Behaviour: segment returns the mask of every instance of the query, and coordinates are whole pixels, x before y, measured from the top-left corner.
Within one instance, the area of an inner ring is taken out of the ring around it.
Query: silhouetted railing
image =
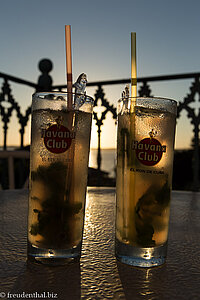
[[[37,91],[50,91],[56,90],[61,91],[66,90],[66,85],[52,85],[52,79],[49,73],[52,69],[52,62],[46,59],[39,62],[39,68],[42,74],[39,77],[37,84],[1,73],[0,76],[3,80],[0,96],[0,109],[1,121],[3,124],[3,147],[5,151],[7,148],[7,136],[8,126],[13,112],[16,111],[17,116],[20,126],[20,148],[24,148],[24,130],[27,124],[31,111],[31,107],[29,103],[24,115],[21,113],[21,109],[18,102],[14,98],[12,94],[11,85],[13,83],[17,83],[34,88]],[[141,96],[153,96],[150,86],[150,82],[156,82],[173,80],[192,79],[191,86],[189,92],[178,105],[178,118],[180,117],[180,113],[185,109],[193,127],[193,134],[194,132],[193,141],[194,146],[193,149],[193,190],[199,190],[199,139],[200,111],[198,115],[195,114],[195,109],[190,107],[190,103],[195,102],[195,97],[197,93],[200,100],[200,73],[189,73],[187,74],[182,74],[158,76],[146,77],[138,78],[138,83],[141,83],[138,93]],[[100,119],[97,114],[94,112],[93,117],[96,121],[98,138],[98,147],[97,164],[99,171],[101,168],[101,128],[108,112],[111,112],[113,119],[117,118],[116,108],[105,98],[103,87],[107,85],[127,84],[130,83],[130,79],[123,79],[119,80],[114,80],[94,82],[90,82],[86,85],[92,87],[98,87],[94,96],[95,101],[94,105],[97,106],[97,102],[100,100],[102,106],[106,108],[101,114]],[[4,107],[5,102],[10,105],[8,108]]]

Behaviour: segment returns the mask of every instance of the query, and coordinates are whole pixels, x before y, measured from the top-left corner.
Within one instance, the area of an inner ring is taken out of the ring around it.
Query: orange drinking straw
[[[67,100],[68,110],[72,110],[72,101],[73,97],[72,92],[72,61],[71,40],[71,26],[69,25],[65,25],[65,32],[66,52],[66,61],[67,81],[67,92],[68,92],[67,96]],[[75,145],[73,142],[67,155],[68,159],[71,160],[71,163],[67,169],[66,179],[67,177],[66,183],[66,191],[70,191],[69,196],[69,203],[74,204],[74,180],[75,175],[74,166],[74,159]],[[67,116],[68,126],[70,126],[70,131],[74,130],[73,121],[75,117],[75,113],[71,113]],[[75,239],[75,232],[73,230],[71,231],[72,241],[74,237]]]
[[[71,26],[69,25],[65,25],[65,33],[66,51],[66,61],[67,79],[67,92],[69,93],[68,96],[68,109],[71,109],[72,107],[72,59],[71,42]]]

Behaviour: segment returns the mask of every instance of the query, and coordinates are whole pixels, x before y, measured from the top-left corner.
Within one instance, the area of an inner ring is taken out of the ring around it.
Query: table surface
[[[131,299],[159,300],[200,299],[200,263],[199,254],[200,232],[200,193],[184,192],[172,192],[172,199],[167,262],[163,266],[149,269],[137,268],[125,265],[117,261],[114,255],[114,240],[115,188],[88,188],[85,224],[82,252],[82,256],[80,262],[68,266],[50,267],[42,265],[29,263],[26,260],[26,242],[28,190],[14,190],[0,191],[0,298],[6,298],[6,294],[10,293],[7,298],[18,298],[21,293],[21,299],[35,299],[43,298],[54,299]]]

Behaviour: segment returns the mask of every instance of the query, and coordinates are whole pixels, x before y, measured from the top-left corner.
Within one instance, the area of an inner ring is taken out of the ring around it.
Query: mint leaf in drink
[[[141,246],[146,247],[150,247],[155,246],[155,240],[153,240],[154,229],[152,225],[150,223],[146,222],[140,218],[136,218],[136,223],[137,239],[137,243]]]
[[[135,209],[135,223],[137,235],[137,242],[140,246],[147,247],[151,247],[155,245],[155,240],[153,240],[153,236],[154,232],[153,223],[155,217],[160,216],[165,208],[169,205],[170,197],[170,189],[167,180],[164,185],[160,187],[159,185],[152,185],[140,199],[139,199]]]
[[[36,171],[32,171],[31,174],[31,179],[33,182],[36,181],[40,181],[49,187],[49,189],[53,190],[57,189],[58,191],[59,187],[63,191],[64,186],[65,188],[67,171],[68,170],[67,166],[61,162],[55,162],[47,166],[39,166]]]
[[[74,199],[70,199],[70,187],[72,179],[72,169],[60,162],[55,162],[48,166],[39,166],[36,171],[31,173],[32,184],[37,188],[37,184],[44,186],[47,193],[37,197],[32,196],[32,201],[39,201],[42,209],[33,209],[33,214],[36,214],[37,222],[31,225],[30,235],[41,235],[43,239],[37,243],[41,243],[41,247],[56,248],[60,248],[69,243],[70,243],[73,238],[74,216],[80,212],[82,208],[82,202],[74,202]]]
[[[31,225],[31,230],[30,231],[31,235],[37,235],[39,231],[39,224],[37,223],[35,223]]]
[[[168,206],[170,201],[170,188],[167,181],[166,181],[164,185],[162,187],[156,194],[156,199],[157,203],[158,203],[164,208]]]

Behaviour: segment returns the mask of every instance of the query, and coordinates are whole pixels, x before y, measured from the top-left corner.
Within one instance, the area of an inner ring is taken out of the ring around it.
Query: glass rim
[[[125,98],[127,97],[121,98],[117,101],[120,102],[121,102],[133,99],[149,100],[158,100],[167,101],[177,105],[177,103],[179,102],[174,99],[169,98],[165,97],[153,96],[138,96],[134,97],[128,96],[130,97]]]
[[[69,92],[64,92],[56,91],[48,92],[42,91],[44,92],[36,92],[32,94],[32,98],[36,98],[37,97],[43,99],[45,99],[42,97],[41,96],[55,95],[60,96],[58,95],[63,96],[67,96],[69,94],[75,96],[83,96],[85,97],[92,102],[94,102],[94,99],[90,96],[86,94],[81,93]],[[44,100],[48,100],[48,98],[45,98],[46,99]]]

